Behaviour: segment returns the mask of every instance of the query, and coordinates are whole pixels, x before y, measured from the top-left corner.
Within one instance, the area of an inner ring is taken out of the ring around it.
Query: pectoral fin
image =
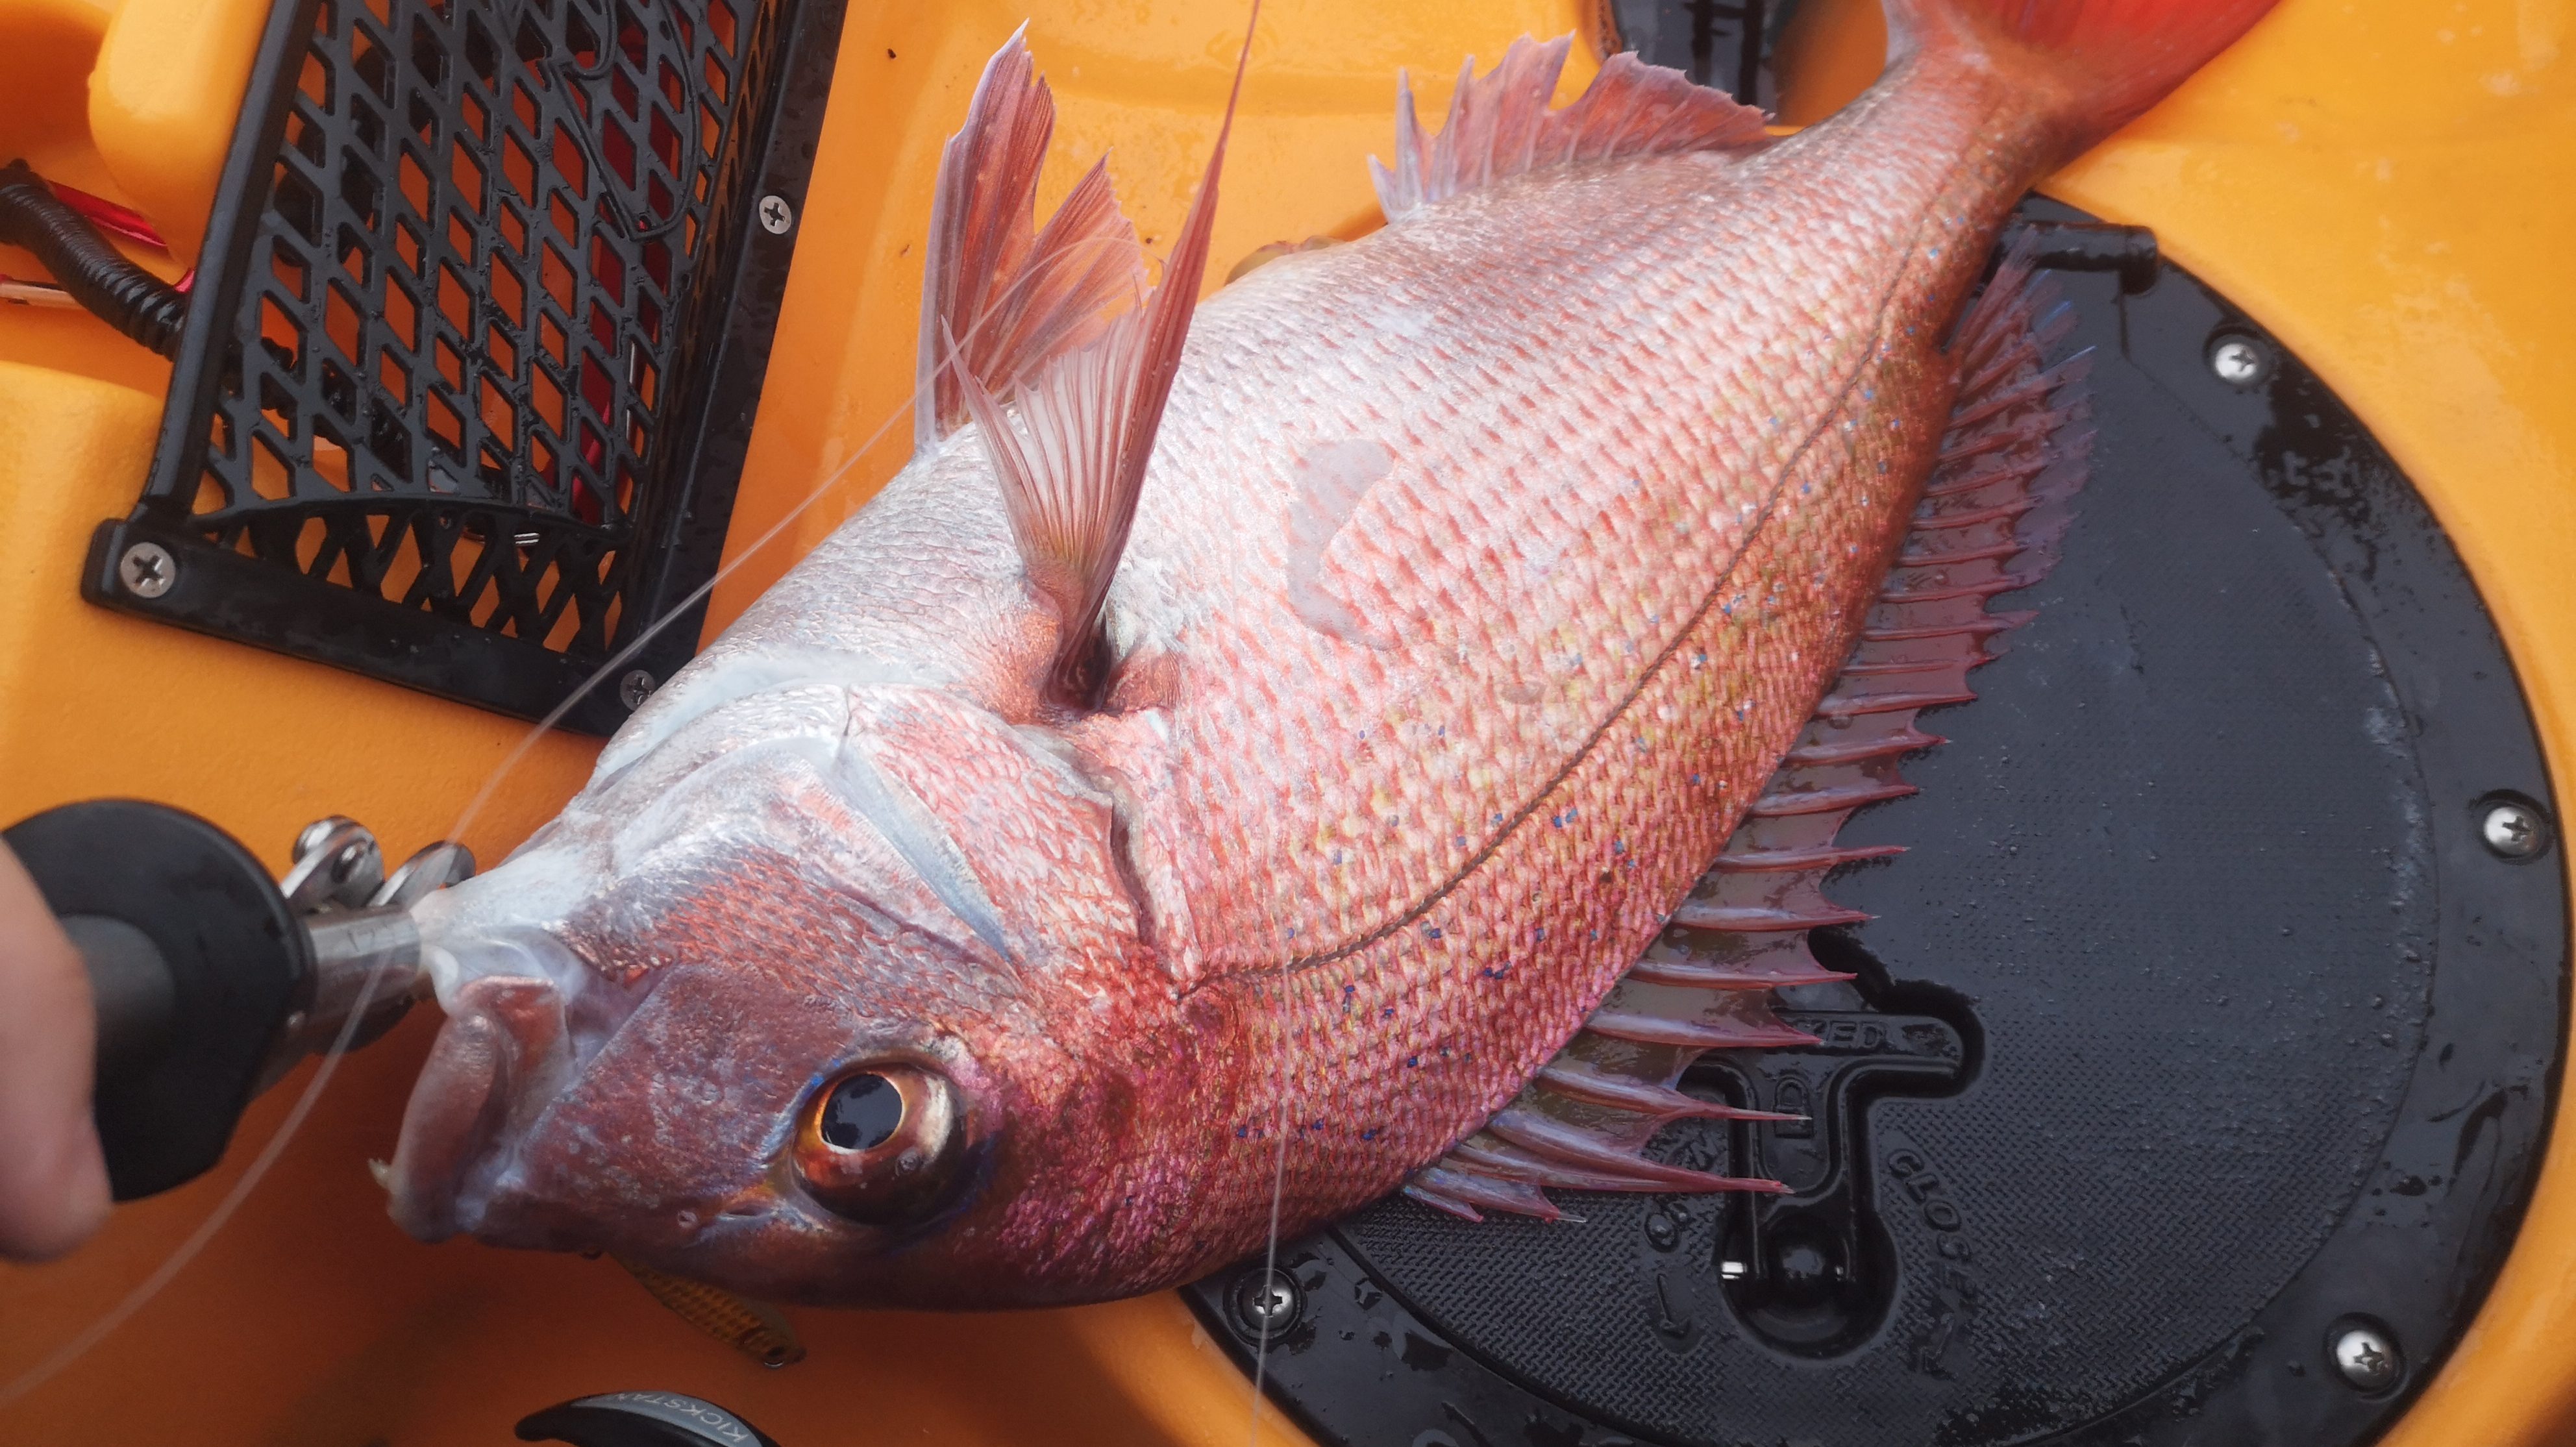
[[[917,444],[931,446],[969,419],[963,388],[970,379],[1006,395],[1033,365],[1097,338],[1115,312],[1132,305],[1146,282],[1142,250],[1114,195],[1103,159],[1084,175],[1040,232],[1034,225],[1035,192],[1055,120],[1051,91],[1040,78],[1018,32],[986,64],[965,122],[944,148],[931,214],[918,349]],[[960,366],[949,368],[952,346]]]

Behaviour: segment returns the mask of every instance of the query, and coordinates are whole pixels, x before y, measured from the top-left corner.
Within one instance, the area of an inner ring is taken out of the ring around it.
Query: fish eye
[[[909,1061],[876,1061],[846,1067],[816,1089],[801,1112],[791,1157],[795,1172],[814,1200],[837,1214],[862,1223],[883,1224],[904,1220],[931,1205],[954,1173],[960,1151],[960,1119],[954,1086],[943,1073]]]

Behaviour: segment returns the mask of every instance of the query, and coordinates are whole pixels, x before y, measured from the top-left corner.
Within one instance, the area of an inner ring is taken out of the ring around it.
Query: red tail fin
[[[1891,28],[1901,44],[1971,43],[2007,66],[2030,69],[2066,93],[2071,158],[2150,107],[2254,25],[2276,0],[1886,0]]]

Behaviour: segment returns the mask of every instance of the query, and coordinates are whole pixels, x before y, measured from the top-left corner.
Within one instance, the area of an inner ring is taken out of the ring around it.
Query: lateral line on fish
[[[1648,954],[1631,966],[1601,1007],[1498,1114],[1407,1180],[1403,1192],[1426,1205],[1477,1222],[1488,1209],[1553,1221],[1562,1215],[1542,1188],[1669,1191],[1653,1168],[1645,1151],[1668,1124],[1690,1117],[1727,1118],[1677,1087],[1708,1049],[1777,1046],[1801,1035],[1772,1011],[1773,989],[1853,978],[1824,968],[1811,945],[1811,927],[1865,916],[1840,908],[1822,893],[1827,876],[1840,865],[1901,851],[1901,846],[1842,847],[1834,839],[1859,805],[1916,791],[1899,773],[1903,753],[1944,742],[1914,726],[1919,707],[1972,699],[1965,674],[1999,656],[1998,635],[2035,617],[2035,611],[1987,612],[1983,593],[1974,597],[1982,627],[1895,629],[1951,640],[1938,665],[1961,680],[1953,696],[1889,693],[1864,713],[1833,708],[1835,697],[1877,689],[1860,670],[1871,645],[1868,630],[1759,797],[1670,924],[1712,938],[1678,960]],[[2024,419],[1983,406],[1986,386],[2020,391],[2015,407],[2054,417],[2053,430],[2020,438],[2017,457],[1990,465],[1975,457],[1938,464],[1928,481],[1949,497],[2017,497],[2031,505],[1994,510],[2008,543],[1992,547],[1948,527],[1928,485],[1901,548],[1922,542],[1940,564],[1981,566],[2002,574],[2008,556],[2027,558],[2009,585],[2027,587],[2052,571],[2069,516],[2063,506],[2083,483],[2090,446],[2080,353],[2050,365],[2040,347],[1958,395],[1944,440],[1991,425],[2017,434]],[[1952,341],[1962,358],[1992,348],[1997,330],[2056,340],[2056,286],[2035,267],[2036,243],[2027,232],[2014,242]],[[1546,1176],[1509,1123],[1544,1119],[1591,1141],[1608,1169],[1575,1178]],[[1870,622],[1920,622],[1949,613],[1939,601],[1882,597],[1871,603]],[[1691,1190],[1756,1189],[1746,1178],[1712,1178]],[[1672,985],[1715,995],[1698,1003],[1674,999]],[[2029,389],[2031,375],[2058,379],[2051,389]],[[1826,731],[1857,730],[1858,737],[1828,742]],[[1795,933],[1773,927],[1794,915]]]
[[[1744,539],[1699,604],[1637,676],[1634,686],[1604,715],[1601,724],[1530,797],[1487,834],[1483,844],[1441,883],[1386,923],[1333,948],[1245,971],[1281,979],[1308,968],[1334,963],[1366,950],[1418,922],[1477,873],[1538,810],[1601,746],[1714,608],[1746,552],[1772,518],[1791,476],[1847,405],[1888,336],[1892,308],[1907,279],[1901,269],[1888,281],[1872,311],[1869,345],[1862,350],[1816,422],[1782,462]],[[1928,194],[1937,199],[1918,213],[1898,254],[1909,254],[1922,245],[1941,208],[1937,198],[1945,197],[1970,162],[1962,155],[1943,163]],[[1217,977],[1213,975],[1184,990],[1183,999]],[[1959,339],[1955,330],[1943,351]],[[1988,116],[1999,108],[1999,103],[1988,105]]]
[[[1907,278],[1901,270],[1888,284],[1873,311],[1874,323],[1868,333],[1871,340],[1817,421],[1783,461],[1744,539],[1701,601],[1640,673],[1627,694],[1603,716],[1601,724],[1523,804],[1506,815],[1507,823],[1491,828],[1483,845],[1438,886],[1388,922],[1327,951],[1293,957],[1260,973],[1282,976],[1345,959],[1378,944],[1419,921],[1483,867],[1607,739],[1715,607],[1755,539],[1770,522],[1795,470],[1820,438],[1827,434],[1858,387],[1887,335],[1892,307]],[[1934,221],[1935,206],[1920,214],[1900,253],[1911,252]],[[1961,159],[1942,171],[1943,184],[1931,193],[1940,196],[1966,163]]]

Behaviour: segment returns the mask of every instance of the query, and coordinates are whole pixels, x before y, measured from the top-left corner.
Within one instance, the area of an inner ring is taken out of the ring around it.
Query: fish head
[[[416,914],[447,1022],[414,1090],[389,1180],[396,1220],[424,1240],[464,1233],[496,1245],[596,1251],[759,1296],[841,1304],[977,1305],[1087,1295],[1080,1258],[1121,1192],[1121,1147],[1141,1144],[1137,1102],[1168,1093],[1135,1043],[1170,997],[1136,964],[1133,913],[1107,859],[1110,811],[1065,765],[1006,725],[923,692],[786,689],[716,709],[594,784],[498,869],[427,900]]]

